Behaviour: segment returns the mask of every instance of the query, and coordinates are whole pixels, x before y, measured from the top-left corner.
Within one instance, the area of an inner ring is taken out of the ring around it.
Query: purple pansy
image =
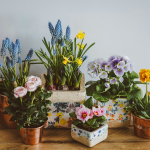
[[[105,67],[108,63],[106,61],[102,61],[100,65],[99,66],[101,69],[105,69]]]
[[[110,78],[110,84],[114,84],[117,80],[114,76],[111,80]]]
[[[115,75],[119,77],[123,76],[124,75],[124,71],[123,68],[118,68],[114,70]]]
[[[123,77],[120,77],[119,80],[121,83],[125,80],[124,79]]]
[[[96,67],[95,66],[94,71],[96,75],[97,77],[98,75],[98,71]]]
[[[124,72],[128,72],[130,69],[130,64],[129,63],[127,64],[123,67]]]
[[[89,71],[93,71],[95,67],[95,65],[94,61],[90,62],[89,62],[87,66],[88,70]]]
[[[108,76],[107,72],[103,71],[100,73],[100,78],[104,79],[108,77]]]
[[[125,62],[123,61],[121,61],[117,64],[117,68],[123,68],[125,66]]]
[[[118,59],[114,59],[111,63],[112,68],[115,69],[117,68],[117,63],[118,65],[119,61]]]
[[[104,79],[107,81],[109,81],[109,78]]]
[[[102,58],[97,58],[94,62],[98,65],[100,65],[103,60]]]
[[[111,85],[107,82],[105,82],[105,85],[108,89],[110,86]]]
[[[108,60],[108,62],[112,62],[115,58],[116,60],[116,56],[111,56]]]
[[[112,66],[109,64],[107,65],[105,65],[105,70],[107,71],[111,71],[112,70]]]

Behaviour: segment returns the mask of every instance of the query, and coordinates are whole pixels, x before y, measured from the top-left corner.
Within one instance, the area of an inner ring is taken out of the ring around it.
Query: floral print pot
[[[130,123],[130,118],[131,118],[130,114],[132,114],[128,111],[124,110],[124,109],[129,103],[129,101],[127,99],[123,98],[118,98],[115,100],[110,100],[106,103],[104,103],[98,102],[99,105],[100,103],[101,108],[105,108],[106,110],[106,115],[107,123],[110,129],[111,128],[116,128],[121,127],[119,128],[125,127],[129,127]]]
[[[73,139],[89,147],[93,147],[95,145],[103,141],[107,138],[108,134],[108,125],[106,124],[96,130],[92,132],[87,131],[79,128],[72,124],[71,127],[71,135]]]

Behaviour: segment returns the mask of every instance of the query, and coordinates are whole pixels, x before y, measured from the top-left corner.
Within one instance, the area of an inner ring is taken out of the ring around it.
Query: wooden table
[[[150,150],[150,140],[146,139],[139,138],[134,135],[134,131],[133,127],[131,127],[124,129],[109,129],[109,133],[108,138],[104,141],[91,148],[87,147],[80,143],[75,141],[71,138],[70,129],[44,129],[44,133],[42,142],[41,144],[32,146],[33,145],[27,145],[23,144],[20,135],[19,131],[16,129],[6,129],[1,127],[3,126],[0,126],[0,150],[54,150],[82,150],[88,149],[95,150],[143,150]]]

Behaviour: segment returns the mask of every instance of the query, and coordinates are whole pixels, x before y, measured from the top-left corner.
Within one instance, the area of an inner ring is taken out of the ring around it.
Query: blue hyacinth
[[[16,81],[14,80],[16,79],[12,78],[12,82]]]
[[[49,22],[48,25],[50,32],[53,38],[54,34],[54,28],[51,22]]]
[[[0,61],[0,68],[2,68],[2,63]]]
[[[10,56],[12,53],[12,43],[8,37],[6,39],[8,42],[8,49]]]
[[[18,58],[18,63],[21,64],[22,62],[22,60],[20,56]]]
[[[69,41],[70,40],[70,36],[71,30],[69,26],[67,26],[66,31],[66,41]]]
[[[18,59],[18,45],[17,44],[13,44],[12,42],[12,59],[14,64],[12,65],[15,65]]]
[[[53,45],[55,45],[55,41],[53,37],[52,36],[51,43]]]
[[[14,67],[15,65],[15,64],[14,60],[11,60],[11,66]]]
[[[60,39],[60,25],[61,23],[59,19],[55,27],[54,35],[56,39]]]
[[[7,40],[3,40],[2,45],[1,52],[1,56],[5,56],[6,55],[6,51],[8,47],[8,41]]]
[[[61,45],[63,48],[65,45],[64,41],[63,40],[62,38]]]
[[[54,49],[53,54],[56,55],[56,49]]]
[[[6,60],[7,68],[10,68],[11,66],[11,61],[7,55]]]
[[[21,47],[19,39],[16,39],[16,43],[18,46],[18,53],[20,56],[21,52]]]
[[[33,49],[29,50],[29,51],[26,58],[25,57],[25,61],[30,61],[33,55]]]
[[[59,39],[61,39],[63,35],[62,28],[61,21],[59,21],[60,30]]]

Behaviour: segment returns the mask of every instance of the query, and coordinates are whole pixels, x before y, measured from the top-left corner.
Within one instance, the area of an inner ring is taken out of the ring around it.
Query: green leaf
[[[73,118],[77,118],[76,114],[74,113],[76,112],[73,112],[69,113],[69,116]]]
[[[134,71],[132,71],[132,72],[128,74],[128,78],[132,80],[137,79],[135,78],[139,78],[139,75]]]
[[[133,81],[134,84],[145,84],[147,83],[143,83],[140,81]],[[149,83],[148,82],[148,84],[149,84]]]
[[[96,91],[99,92],[104,92],[106,87],[104,85],[100,84],[98,85],[96,85]]]
[[[95,92],[93,94],[93,98],[103,103],[104,103],[108,102],[111,96],[110,92],[108,91],[107,91],[103,93]]]
[[[90,85],[90,86],[86,88],[86,95],[89,96],[93,96],[93,93],[96,92],[96,85],[98,84],[92,84],[94,85]]]
[[[84,106],[90,109],[92,109],[93,103],[92,97],[88,98],[83,104]]]
[[[23,125],[17,125],[17,130],[19,130],[23,128]]]
[[[98,81],[89,81],[87,82],[86,82],[85,86],[94,84]]]
[[[74,120],[73,119],[72,124],[76,125],[82,123],[82,121],[81,121],[77,119],[78,120]]]
[[[37,109],[36,107],[31,107],[27,109],[27,114],[30,115],[34,114]]]
[[[97,122],[94,123],[96,124],[91,125],[92,128],[96,128],[99,127],[99,123]]]
[[[95,125],[96,120],[97,119],[89,119],[87,122],[91,127],[94,123]]]
[[[144,111],[142,111],[138,112],[142,114],[142,116],[143,116],[148,119],[150,119],[150,116]]]
[[[9,121],[15,121],[16,119],[16,117],[14,116],[12,116]]]

